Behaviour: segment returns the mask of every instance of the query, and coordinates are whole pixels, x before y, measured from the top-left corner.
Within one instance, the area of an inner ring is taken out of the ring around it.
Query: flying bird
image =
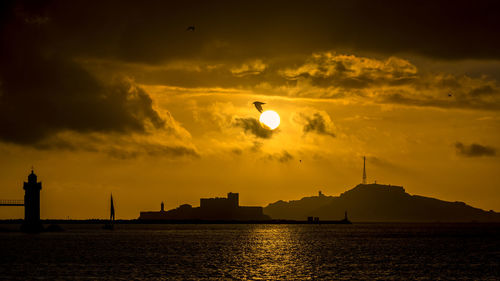
[[[187,31],[193,31],[194,33],[195,29],[195,27],[193,24],[192,26],[188,26],[186,30]]]
[[[259,112],[262,113],[263,111],[262,105],[265,104],[267,104],[262,102],[256,101],[252,103],[254,104],[254,105]]]
[[[452,93],[448,93],[448,97],[452,97]]]

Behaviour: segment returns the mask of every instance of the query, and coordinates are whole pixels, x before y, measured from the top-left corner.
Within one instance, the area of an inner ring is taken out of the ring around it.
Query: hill
[[[375,184],[361,184],[337,196],[326,196],[321,193],[317,196],[303,198],[299,200],[287,202],[281,200],[270,204],[264,208],[264,213],[274,219],[288,219],[303,220],[309,216],[314,216],[324,220],[332,220],[344,218],[344,211],[348,212],[349,219],[354,222],[469,222],[473,221],[484,222],[500,222],[500,214],[493,211],[485,211],[468,205],[462,202],[450,202],[428,197],[408,194],[403,187],[398,186]]]

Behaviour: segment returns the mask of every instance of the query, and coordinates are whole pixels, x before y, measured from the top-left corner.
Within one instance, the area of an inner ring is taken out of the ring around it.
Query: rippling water
[[[356,279],[405,280],[414,279],[437,280],[500,280],[500,224],[356,224],[351,225],[117,225],[116,231],[101,230],[99,225],[63,225],[65,232],[36,235],[17,233],[0,233],[0,279],[9,280],[41,279],[56,280],[177,280],[208,279],[281,280]]]

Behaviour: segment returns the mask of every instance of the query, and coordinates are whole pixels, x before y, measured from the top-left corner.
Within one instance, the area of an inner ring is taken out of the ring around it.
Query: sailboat
[[[113,230],[114,228],[115,212],[114,207],[112,194],[111,193],[110,206],[110,217],[109,222],[108,222],[102,227],[105,229],[109,230]]]

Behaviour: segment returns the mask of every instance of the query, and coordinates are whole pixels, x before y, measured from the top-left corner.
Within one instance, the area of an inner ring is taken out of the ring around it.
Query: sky
[[[106,218],[109,214],[109,195],[113,194],[117,218],[136,219],[141,211],[159,210],[162,200],[167,210],[186,203],[198,206],[200,197],[223,197],[228,192],[240,192],[240,205],[264,206],[278,200],[295,200],[322,192],[327,195],[339,195],[362,181],[363,155],[366,159],[368,182],[405,186],[406,192],[451,201],[462,201],[481,209],[500,211],[500,16],[500,3],[496,1],[183,1],[10,1],[0,3],[0,199],[23,199],[22,185],[33,167],[41,183],[41,218]],[[264,110],[274,110],[281,116],[281,125],[272,131],[261,126],[254,101],[265,102]],[[1,207],[0,219],[23,218],[22,207]]]

